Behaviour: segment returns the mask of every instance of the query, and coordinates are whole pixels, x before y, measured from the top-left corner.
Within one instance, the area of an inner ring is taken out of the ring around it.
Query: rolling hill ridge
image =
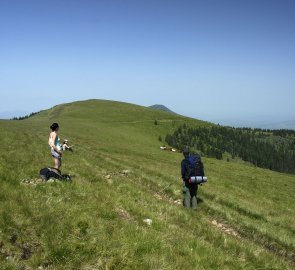
[[[294,199],[295,176],[226,161],[203,157],[208,183],[199,188],[199,202],[197,212],[182,208],[182,182],[180,178],[180,168],[181,154],[158,149],[164,142],[165,136],[184,124],[194,127],[213,125],[207,122],[131,104],[104,100],[90,100],[54,106],[22,121],[0,121],[0,214],[0,269],[201,269],[294,269],[295,226]],[[40,183],[37,178],[40,169],[53,164],[47,141],[51,122],[58,122],[60,126],[59,135],[62,139],[68,139],[74,146],[74,153],[63,152],[62,172],[72,174],[73,182]],[[152,225],[145,224],[144,219],[152,219]]]

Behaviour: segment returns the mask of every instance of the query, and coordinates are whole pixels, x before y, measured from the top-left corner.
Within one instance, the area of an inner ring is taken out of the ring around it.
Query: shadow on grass
[[[202,204],[204,201],[202,198],[197,197],[197,204]]]

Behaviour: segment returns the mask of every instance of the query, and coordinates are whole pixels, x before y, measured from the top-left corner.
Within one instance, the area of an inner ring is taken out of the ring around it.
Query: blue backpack
[[[193,176],[204,176],[204,168],[201,158],[198,154],[191,154],[187,159],[185,170],[185,178],[188,179]]]

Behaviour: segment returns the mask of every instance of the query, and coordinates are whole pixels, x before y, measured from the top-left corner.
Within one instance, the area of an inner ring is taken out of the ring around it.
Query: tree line
[[[10,120],[24,120],[33,116],[39,113],[41,111],[37,112],[33,112],[28,115],[19,117],[14,117]]]
[[[295,174],[295,131],[282,129],[280,130],[241,128],[226,127],[220,126],[213,126],[193,128],[184,124],[176,129],[173,134],[167,134],[165,140],[169,145],[178,149],[182,149],[188,147],[195,152],[199,152],[203,155],[219,159],[223,159],[227,153],[233,158],[238,157],[259,167],[265,168],[277,171]]]

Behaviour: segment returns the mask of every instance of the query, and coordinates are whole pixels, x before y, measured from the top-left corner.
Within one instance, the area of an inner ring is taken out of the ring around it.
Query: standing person
[[[51,146],[51,154],[54,160],[54,168],[58,170],[61,166],[62,149],[58,135],[59,126],[58,123],[54,123],[50,126],[51,130],[48,141],[50,148]]]
[[[190,155],[190,152],[188,148],[185,148],[183,151],[184,158],[181,163],[181,174],[183,181],[183,191],[184,197],[183,202],[185,207],[191,208],[195,210],[197,207],[197,196],[198,184],[195,182],[190,181],[192,176],[204,176],[204,172],[203,165],[199,156],[197,155]],[[198,164],[198,165],[196,169],[196,164]]]
[[[72,146],[71,147],[68,143],[68,141],[66,138],[63,143],[62,148],[63,151],[68,151],[66,150],[70,151],[73,151]]]

